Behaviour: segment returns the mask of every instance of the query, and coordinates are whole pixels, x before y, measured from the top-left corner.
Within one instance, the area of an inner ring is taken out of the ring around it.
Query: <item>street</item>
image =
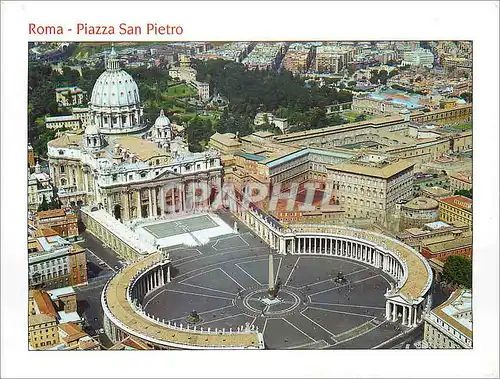
[[[100,301],[103,288],[106,283],[114,274],[119,269],[123,266],[122,261],[113,251],[105,246],[97,239],[88,232],[84,232],[81,236],[85,240],[79,243],[82,247],[86,248],[87,252],[86,256],[87,262],[88,284],[81,286],[76,286],[75,290],[77,294],[78,312],[85,320],[86,331],[93,336],[99,336],[102,343],[108,346],[110,343],[105,335],[99,334],[99,330],[103,328],[103,313]]]

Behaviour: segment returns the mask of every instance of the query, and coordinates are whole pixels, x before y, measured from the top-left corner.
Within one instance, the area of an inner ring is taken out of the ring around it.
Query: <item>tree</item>
[[[366,120],[366,116],[365,114],[361,114],[357,116],[356,115],[355,122],[365,121]]]
[[[472,199],[472,189],[468,190],[459,190],[455,191],[454,195],[463,196],[467,197],[471,199]]]
[[[60,200],[56,197],[54,196],[48,205],[49,209],[60,209],[62,204]]]
[[[38,212],[42,211],[46,211],[49,210],[49,205],[45,196],[44,194],[42,200],[42,201],[39,206],[37,210]]]
[[[472,93],[470,92],[465,92],[460,94],[460,98],[464,99],[467,103],[472,103]]]
[[[442,276],[444,280],[452,284],[457,285],[463,286],[467,288],[472,288],[472,260],[468,258],[461,256],[449,256],[446,260],[444,265],[443,270]]]

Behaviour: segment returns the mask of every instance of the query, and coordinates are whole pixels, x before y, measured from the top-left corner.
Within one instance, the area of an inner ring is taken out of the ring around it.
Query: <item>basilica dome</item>
[[[101,74],[94,85],[89,106],[90,120],[99,130],[103,134],[133,133],[146,127],[142,121],[143,109],[140,103],[139,91],[136,83],[132,77],[126,72],[120,68],[118,56],[113,47],[106,60],[106,71]]]
[[[107,69],[97,80],[93,88],[91,99],[91,103],[96,106],[132,106],[140,104],[138,87],[132,77],[126,72],[122,70],[108,71]]]
[[[164,113],[163,108],[161,111],[160,109],[160,114],[157,118],[155,122],[155,126],[163,127],[166,126],[170,126],[171,124],[170,120],[169,119]]]

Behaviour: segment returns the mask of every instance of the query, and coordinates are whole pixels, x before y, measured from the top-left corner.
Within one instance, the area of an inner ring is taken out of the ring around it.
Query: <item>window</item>
[[[60,173],[63,174],[65,173],[65,167],[64,166],[60,166]]]

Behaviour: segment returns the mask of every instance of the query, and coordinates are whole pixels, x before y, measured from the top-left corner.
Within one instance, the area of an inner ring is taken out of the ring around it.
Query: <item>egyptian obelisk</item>
[[[274,299],[274,289],[275,285],[274,280],[273,258],[272,254],[269,254],[269,271],[268,275],[269,279],[269,286],[268,295],[270,299]]]

